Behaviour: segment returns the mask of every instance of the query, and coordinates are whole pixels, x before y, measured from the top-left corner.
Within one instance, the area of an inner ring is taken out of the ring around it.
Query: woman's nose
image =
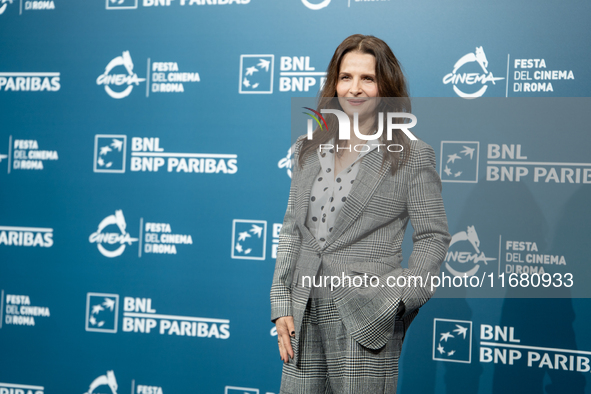
[[[350,90],[351,94],[356,95],[360,93],[361,91],[361,83],[360,79],[354,78],[354,79],[352,82]]]

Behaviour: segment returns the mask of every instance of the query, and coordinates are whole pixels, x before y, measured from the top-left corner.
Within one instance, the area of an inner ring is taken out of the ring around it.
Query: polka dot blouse
[[[342,207],[345,203],[359,170],[360,162],[363,157],[377,147],[379,142],[367,141],[366,145],[370,148],[365,148],[359,154],[355,161],[335,176],[334,172],[335,168],[335,149],[322,149],[322,153],[318,148],[317,152],[321,166],[320,170],[316,177],[311,190],[308,213],[307,214],[306,225],[311,232],[316,238],[320,246],[323,247],[329,234],[335,230],[334,226],[337,217]],[[332,142],[328,142],[334,146],[334,138]]]

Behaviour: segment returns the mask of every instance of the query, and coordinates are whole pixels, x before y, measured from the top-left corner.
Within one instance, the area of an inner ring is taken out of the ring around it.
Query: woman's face
[[[361,115],[374,109],[376,105],[376,100],[368,100],[368,98],[378,97],[378,87],[376,78],[375,65],[376,63],[374,55],[354,51],[346,54],[342,60],[336,89],[340,104],[344,111],[351,117],[353,112],[357,112]]]

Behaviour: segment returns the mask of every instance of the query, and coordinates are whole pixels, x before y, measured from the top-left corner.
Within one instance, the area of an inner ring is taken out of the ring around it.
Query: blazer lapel
[[[321,167],[319,160],[315,151],[313,151],[307,157],[302,170],[299,174],[298,185],[298,192],[296,198],[296,220],[301,224],[305,224],[308,210],[311,190],[314,181]]]
[[[365,155],[361,161],[359,171],[347,198],[343,206],[336,219],[334,227],[335,231],[331,232],[328,236],[323,249],[329,249],[335,241],[352,225],[359,216],[375,191],[380,182],[389,171],[392,163],[388,161],[384,164],[384,168],[380,169],[383,155],[375,149]],[[310,192],[308,187],[308,197]]]
[[[316,151],[312,151],[306,159],[302,170],[299,174],[298,192],[296,196],[296,221],[299,225],[302,235],[307,244],[312,245],[319,251],[320,247],[315,237],[305,225],[310,199],[311,189],[315,179],[321,168],[317,153]]]

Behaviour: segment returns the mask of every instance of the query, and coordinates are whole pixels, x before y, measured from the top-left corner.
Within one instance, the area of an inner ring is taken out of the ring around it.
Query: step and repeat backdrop
[[[421,310],[405,337],[398,391],[402,393],[591,393],[591,302],[589,298],[591,213],[591,105],[589,1],[526,1],[471,2],[467,1],[251,0],[0,0],[0,394],[81,394],[278,393],[282,366],[270,313],[269,293],[290,182],[291,113],[293,97],[314,97],[325,80],[327,65],[336,47],[347,36],[357,33],[374,35],[388,42],[406,71],[418,124],[412,131],[435,149],[452,242],[441,273],[460,280],[441,290]],[[501,291],[484,295],[462,276],[483,281],[493,277]],[[407,260],[412,248],[410,225],[402,252]],[[548,282],[555,290],[550,297],[543,289]]]

